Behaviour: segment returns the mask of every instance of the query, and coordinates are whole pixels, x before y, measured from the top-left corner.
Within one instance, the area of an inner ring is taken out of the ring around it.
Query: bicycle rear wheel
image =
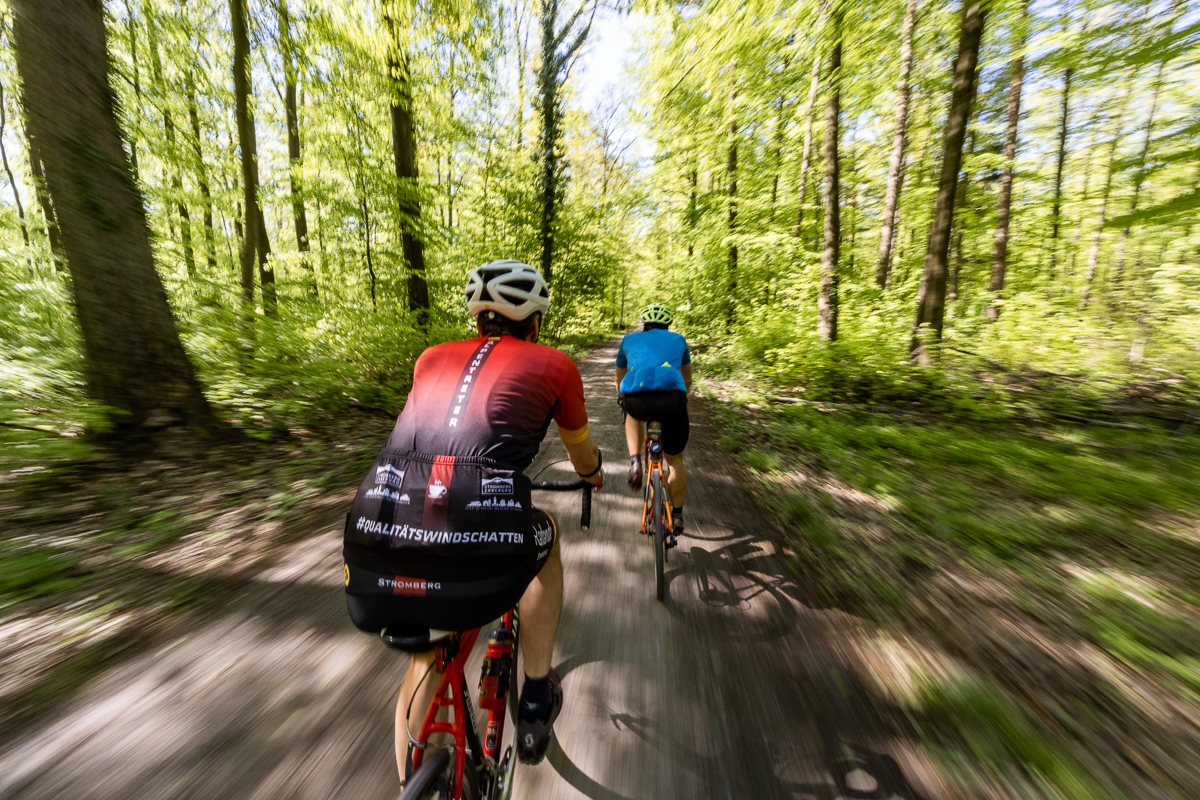
[[[442,748],[423,759],[421,765],[408,780],[398,800],[450,800],[453,780],[452,753],[451,748]]]
[[[661,471],[655,468],[651,473],[653,505],[652,506],[655,559],[656,597],[661,603],[664,599],[665,589],[664,564],[665,558],[665,497]]]
[[[522,688],[520,679],[524,672],[519,668],[520,640],[520,622],[518,613],[514,607],[512,628],[513,636],[513,649],[508,682],[508,709],[511,723],[514,729],[518,723],[520,689]]]

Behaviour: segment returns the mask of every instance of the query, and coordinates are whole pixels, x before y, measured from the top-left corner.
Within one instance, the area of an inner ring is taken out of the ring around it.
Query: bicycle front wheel
[[[450,748],[442,748],[424,757],[420,766],[407,781],[399,800],[451,800],[453,773],[452,752]]]
[[[665,589],[665,582],[664,571],[666,535],[665,520],[665,497],[661,471],[656,469],[651,471],[651,476],[652,485],[651,490],[653,501],[652,507],[655,561],[656,597],[659,602],[664,601]]]

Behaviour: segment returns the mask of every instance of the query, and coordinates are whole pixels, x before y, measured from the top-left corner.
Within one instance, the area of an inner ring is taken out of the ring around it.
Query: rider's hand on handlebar
[[[603,462],[602,451],[597,447],[595,452],[596,460],[596,466],[594,474],[590,475],[580,475],[581,479],[593,485],[595,492],[599,492],[603,485],[603,469],[602,471]]]

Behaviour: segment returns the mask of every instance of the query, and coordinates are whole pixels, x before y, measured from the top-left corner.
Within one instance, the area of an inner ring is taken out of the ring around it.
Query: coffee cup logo
[[[446,496],[449,487],[444,486],[440,480],[436,480],[428,488],[428,496],[433,499],[440,499]]]

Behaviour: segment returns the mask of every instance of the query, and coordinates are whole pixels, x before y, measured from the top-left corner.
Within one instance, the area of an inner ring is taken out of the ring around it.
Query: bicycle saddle
[[[408,653],[421,653],[434,649],[439,641],[449,636],[451,632],[416,626],[407,626],[402,625],[385,628],[380,631],[380,637],[386,645]]]

